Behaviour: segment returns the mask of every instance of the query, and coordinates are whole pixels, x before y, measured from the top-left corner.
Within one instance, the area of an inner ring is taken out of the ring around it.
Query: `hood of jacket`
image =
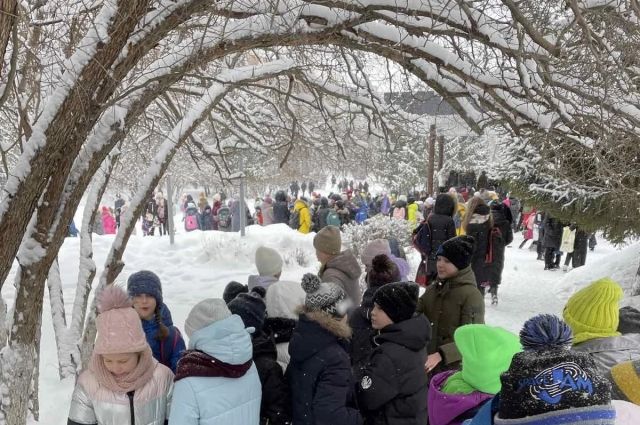
[[[189,343],[189,349],[194,349],[202,351],[211,356],[223,362],[236,365],[245,363],[252,359],[252,343],[251,336],[248,329],[246,329],[240,316],[234,314],[227,318],[213,323],[206,327],[194,332],[191,337]]]
[[[270,287],[273,283],[279,282],[277,278],[273,276],[250,275],[248,279],[248,287],[249,291],[256,287],[262,287],[266,289]]]
[[[493,217],[494,226],[502,227],[508,220],[504,208],[505,208],[503,204],[495,204],[491,206],[491,213]]]
[[[324,269],[329,269],[331,268],[336,269],[342,272],[350,279],[358,279],[362,271],[358,263],[356,258],[350,250],[345,250],[327,262]]]
[[[394,343],[403,346],[412,351],[419,351],[425,348],[430,339],[431,327],[427,318],[422,314],[416,314],[411,318],[401,322],[392,324],[382,329],[378,335],[374,337],[374,342],[378,345],[386,341]]]
[[[456,203],[450,194],[439,194],[436,199],[435,204],[433,208],[433,213],[443,215],[450,217],[454,215],[456,207]]]
[[[294,207],[294,211],[299,211],[304,208],[308,208],[308,206],[303,200],[299,199],[298,198],[295,202]]]
[[[468,394],[445,394],[441,390],[446,380],[457,371],[447,371],[435,375],[431,380],[428,394],[429,416],[430,424],[439,425],[450,424],[455,419],[464,413],[470,410],[475,409],[492,398],[492,395],[483,393],[478,391]]]
[[[276,192],[275,196],[275,200],[278,202],[286,202],[286,194],[284,191],[280,190],[281,191]]]
[[[273,338],[276,344],[289,342],[291,338],[298,321],[297,319],[278,317],[266,317],[263,328],[266,333]]]
[[[292,360],[301,362],[310,358],[327,347],[337,343],[341,344],[340,340],[343,340],[351,336],[351,330],[346,322],[337,320],[328,314],[322,311],[311,311],[302,307],[299,320],[291,339],[289,347],[289,352]]]

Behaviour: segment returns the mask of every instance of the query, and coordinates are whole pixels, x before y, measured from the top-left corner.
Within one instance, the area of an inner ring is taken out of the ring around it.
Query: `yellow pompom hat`
[[[621,335],[617,331],[619,320],[619,302],[623,296],[623,291],[618,283],[609,278],[602,278],[577,292],[568,300],[563,312],[563,318],[571,328],[573,332],[573,345],[592,339]]]

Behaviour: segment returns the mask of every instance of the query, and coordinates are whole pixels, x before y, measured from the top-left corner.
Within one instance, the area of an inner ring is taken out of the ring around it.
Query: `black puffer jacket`
[[[504,267],[505,255],[505,249],[513,240],[513,232],[511,224],[505,212],[509,208],[502,204],[494,204],[491,208],[491,212],[493,219],[493,227],[489,242],[489,246],[487,252],[492,254],[487,258],[488,278],[488,282],[494,285],[499,285],[501,282],[501,278]]]
[[[545,220],[543,226],[544,230],[543,247],[548,248],[552,248],[559,251],[561,245],[563,229],[562,223],[548,214],[546,214]]]
[[[349,325],[352,329],[351,348],[351,363],[354,370],[358,370],[370,356],[374,348],[373,341],[373,337],[377,332],[371,327],[370,314],[373,307],[373,297],[378,287],[369,287],[363,294],[361,305],[353,310],[349,316]]]
[[[289,220],[290,214],[285,192],[283,191],[278,191],[275,196],[275,201],[273,205],[273,224],[282,223],[289,224]]]
[[[291,423],[291,413],[290,392],[281,367],[277,362],[277,354],[275,342],[271,336],[261,332],[253,337],[253,360],[256,366],[262,387],[262,394],[260,414],[260,421],[261,425],[282,425]]]
[[[423,425],[427,423],[427,403],[428,379],[424,371],[424,366],[427,356],[426,347],[430,338],[430,324],[424,315],[416,314],[411,319],[390,325],[381,330],[374,340],[377,346],[366,364],[358,373],[358,383],[357,390],[359,403],[364,415],[366,425]]]
[[[455,211],[455,203],[452,197],[447,194],[440,194],[437,198],[432,214],[427,218],[431,233],[431,247],[430,254],[427,259],[427,272],[433,279],[437,274],[436,266],[437,260],[437,252],[440,246],[446,241],[456,236],[456,230],[455,223],[452,217]]]
[[[489,240],[492,228],[490,219],[492,214],[487,206],[481,206],[476,209],[477,213],[473,214],[466,229],[466,234],[473,237],[475,241],[473,254],[471,264],[478,286],[486,282],[490,282],[493,275],[491,265],[486,262],[487,258],[487,254],[490,247]]]
[[[295,389],[292,393],[292,402],[293,424],[298,425],[358,425],[363,423],[355,401],[355,385],[351,371],[349,357],[346,346],[346,339],[351,335],[347,323],[339,322],[323,312],[304,311],[300,317],[289,346],[291,360],[286,374],[291,388]]]

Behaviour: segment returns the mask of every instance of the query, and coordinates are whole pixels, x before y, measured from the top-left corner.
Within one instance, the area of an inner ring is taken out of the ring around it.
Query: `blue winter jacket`
[[[167,306],[163,303],[161,306],[161,316],[163,324],[169,329],[169,336],[162,341],[155,339],[158,332],[159,326],[154,319],[150,320],[142,320],[142,324],[146,337],[148,343],[152,350],[154,358],[159,362],[170,368],[175,375],[178,360],[185,349],[185,343],[179,331],[173,324],[171,314]]]
[[[260,421],[261,384],[256,368],[253,363],[246,374],[239,378],[213,377],[190,377],[184,378],[175,383],[169,421],[169,425],[258,425]],[[252,343],[251,336],[238,315],[233,315],[225,319],[218,321],[193,333],[189,342],[189,349],[199,350],[227,364],[240,365],[252,359]]]
[[[482,406],[478,411],[473,419],[464,420],[463,425],[494,425],[494,420],[495,414],[498,413],[499,405],[499,401],[500,399],[499,394],[485,402]]]

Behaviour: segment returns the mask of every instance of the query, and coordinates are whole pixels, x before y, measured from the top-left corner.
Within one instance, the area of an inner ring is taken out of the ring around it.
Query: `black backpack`
[[[300,211],[302,210],[296,210],[291,213],[289,223],[289,227],[297,231],[300,227]]]
[[[429,257],[431,253],[432,249],[432,231],[427,219],[424,219],[420,224],[414,231],[412,241],[415,248],[425,257]]]

